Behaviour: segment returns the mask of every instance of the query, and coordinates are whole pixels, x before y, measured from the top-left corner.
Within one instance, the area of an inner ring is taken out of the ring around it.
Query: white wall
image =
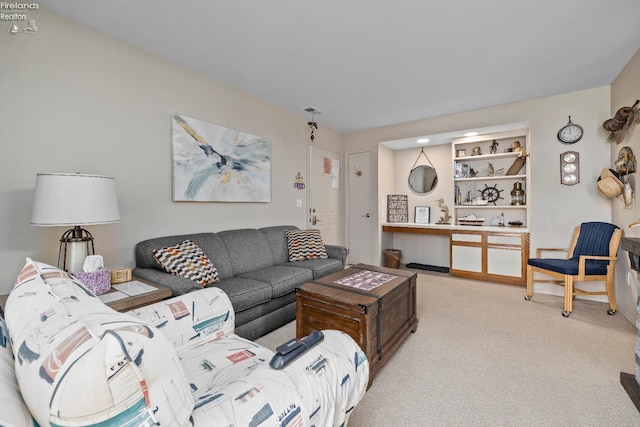
[[[430,206],[430,223],[436,223],[443,214],[439,207],[437,200],[441,198],[448,199],[453,191],[452,163],[451,158],[451,145],[447,144],[433,146],[425,145],[424,150],[438,174],[438,183],[432,192],[425,194],[415,193],[408,185],[408,175],[418,159],[417,165],[424,165],[428,163],[419,148],[395,151],[393,158],[394,181],[393,194],[404,194],[408,195],[409,215],[409,223],[414,221],[414,206]],[[436,236],[432,235],[427,238],[425,236],[400,233],[392,233],[392,246],[402,251],[401,263],[409,263],[413,262],[431,265],[449,267],[449,239],[445,236]],[[451,216],[453,214],[453,204],[449,204]],[[382,218],[384,222],[387,218]]]
[[[420,156],[417,165],[423,165],[428,164],[424,156],[419,154],[422,149],[408,149],[396,151],[394,157],[394,189],[401,192],[396,194],[407,194],[409,207],[410,218],[410,222],[413,222],[414,206],[431,206],[431,222],[436,222],[442,214],[438,207],[437,200],[441,198],[447,199],[453,191],[453,184],[451,154],[451,146],[447,144],[425,147],[425,152],[438,174],[438,181],[437,185],[432,192],[425,194],[415,193],[408,185],[408,177],[411,170],[419,156]]]
[[[0,106],[0,293],[9,292],[27,256],[53,264],[57,262],[59,239],[67,227],[34,227],[29,224],[37,172],[85,172],[115,177],[120,205],[122,221],[116,224],[88,227],[96,242],[96,252],[104,256],[106,265],[112,267],[133,267],[134,244],[140,240],[163,235],[284,224],[306,227],[307,194],[293,187],[298,170],[306,177],[307,165],[308,119],[301,107],[300,115],[292,114],[133,47],[41,7],[34,15],[38,25],[38,34],[17,36],[0,32],[1,65],[0,92],[3,100]],[[271,203],[174,203],[171,199],[171,116],[174,112],[268,138],[271,142]],[[342,135],[324,127],[318,116],[319,129],[316,133],[316,143],[343,153]],[[296,199],[303,199],[303,208],[296,208]]]
[[[611,85],[611,98],[610,113],[606,118],[611,118],[620,107],[633,105],[636,100],[640,99],[640,49]],[[627,251],[620,250],[618,254],[619,259],[616,268],[616,293],[619,309],[629,320],[635,323],[636,315],[637,291],[637,273],[631,269]],[[629,177],[630,182],[635,192],[633,202],[630,209],[624,209],[624,203],[616,198],[611,201],[613,222],[623,230],[625,236],[634,237],[640,237],[640,227],[629,228],[628,225],[640,219],[640,204],[638,197],[640,180],[637,172]],[[610,148],[612,163],[608,166],[613,167],[613,161],[617,159],[621,147],[630,147],[633,151],[635,156],[640,156],[640,129],[637,124],[631,126],[625,138],[620,144],[610,143]]]

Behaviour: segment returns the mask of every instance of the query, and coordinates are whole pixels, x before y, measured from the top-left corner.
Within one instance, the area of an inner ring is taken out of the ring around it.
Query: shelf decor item
[[[506,175],[517,175],[522,169],[525,165],[528,155],[526,149],[519,147],[519,141],[515,141],[518,143],[518,150],[514,150],[514,152],[519,152],[518,157],[514,161],[507,171]]]
[[[477,217],[476,215],[470,213],[470,212],[466,212],[468,213],[463,217],[458,217],[458,221],[460,225],[465,225],[480,226],[484,224],[485,218],[481,217]]]
[[[426,206],[416,206],[415,208],[414,221],[415,223],[422,224],[428,224],[430,221],[430,207]]]
[[[481,193],[483,201],[485,200],[489,203],[493,203],[494,207],[499,199],[503,199],[501,196],[502,191],[505,191],[497,188],[497,185],[489,186],[485,183],[485,188],[481,190],[477,190]]]
[[[84,174],[62,173],[39,173],[37,176],[31,224],[37,226],[74,226],[65,232],[60,240],[58,267],[70,273],[75,273],[83,270],[83,265],[86,257],[95,253],[93,237],[89,232],[79,226],[107,224],[120,221],[119,207],[116,194],[115,179],[111,177]]]
[[[522,183],[518,182],[516,182],[510,194],[511,194],[511,205],[518,206],[525,205],[525,193],[522,187]]]
[[[392,195],[387,195],[387,222],[392,223],[408,223],[408,195],[402,195],[394,194]]]
[[[449,210],[448,206],[444,203],[444,200],[445,199],[441,198],[437,200],[439,207],[443,214],[443,215],[437,222],[437,224],[450,224],[451,222],[452,217]]]

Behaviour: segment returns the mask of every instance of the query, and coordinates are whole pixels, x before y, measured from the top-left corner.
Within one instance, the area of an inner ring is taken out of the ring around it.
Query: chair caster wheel
[[[608,315],[612,315],[611,316],[616,314],[617,312],[617,311],[609,309],[607,312]]]
[[[530,301],[531,300],[531,296],[526,296],[523,298],[527,301]]]
[[[569,317],[571,313],[567,311],[563,311],[562,314],[563,317]]]

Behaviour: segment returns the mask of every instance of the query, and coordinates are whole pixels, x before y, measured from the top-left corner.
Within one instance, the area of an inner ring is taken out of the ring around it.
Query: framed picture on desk
[[[426,224],[430,223],[430,207],[426,206],[416,206],[415,209],[414,222],[420,224]]]

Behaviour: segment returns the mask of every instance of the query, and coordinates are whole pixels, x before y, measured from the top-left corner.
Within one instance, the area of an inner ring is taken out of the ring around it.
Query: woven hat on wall
[[[613,169],[604,168],[597,182],[597,187],[599,192],[603,197],[610,198],[617,197],[622,194],[624,185],[620,180],[617,173]]]

